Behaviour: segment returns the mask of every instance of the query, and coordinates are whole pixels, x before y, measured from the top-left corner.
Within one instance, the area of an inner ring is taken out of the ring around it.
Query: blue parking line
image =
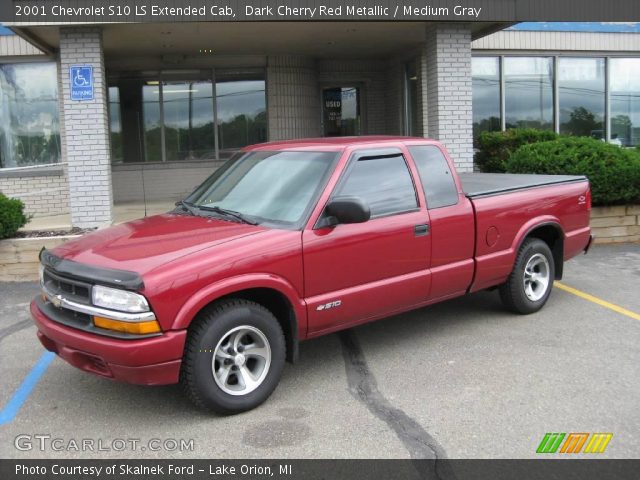
[[[10,422],[14,419],[34,388],[37,384],[40,378],[46,371],[56,355],[52,352],[44,352],[38,361],[32,368],[16,391],[6,405],[0,412],[0,426]]]

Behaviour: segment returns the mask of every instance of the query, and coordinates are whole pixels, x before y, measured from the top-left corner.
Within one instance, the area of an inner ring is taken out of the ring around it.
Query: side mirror
[[[340,224],[350,224],[367,222],[371,216],[370,208],[363,200],[358,197],[352,196],[343,196],[332,199],[327,205],[321,220],[317,223],[317,228],[325,228],[334,226]]]

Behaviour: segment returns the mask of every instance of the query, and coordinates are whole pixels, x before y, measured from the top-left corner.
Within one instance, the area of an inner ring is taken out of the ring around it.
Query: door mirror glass
[[[334,226],[340,224],[350,224],[367,222],[371,216],[370,208],[361,198],[353,196],[341,196],[333,199],[326,205],[324,215],[318,223],[317,228],[325,228]]]

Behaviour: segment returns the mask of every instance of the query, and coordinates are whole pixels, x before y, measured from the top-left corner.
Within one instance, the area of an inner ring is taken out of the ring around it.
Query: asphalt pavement
[[[201,413],[186,400],[177,386],[146,387],[121,384],[80,372],[56,357],[49,366],[28,313],[28,301],[39,292],[35,283],[3,283],[0,292],[0,424],[0,458],[446,458],[535,458],[538,445],[547,432],[610,432],[614,434],[602,458],[640,458],[640,320],[556,287],[544,310],[531,316],[516,316],[503,310],[496,292],[483,292],[303,343],[299,363],[286,366],[281,383],[270,399],[258,409],[229,418]],[[598,246],[566,265],[563,284],[638,314],[640,310],[640,245]],[[34,378],[34,367],[40,362],[42,376]],[[25,382],[34,388],[25,392]]]

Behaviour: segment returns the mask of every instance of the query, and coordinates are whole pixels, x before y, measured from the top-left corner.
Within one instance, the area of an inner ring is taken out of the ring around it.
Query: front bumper
[[[39,308],[36,299],[31,304],[31,314],[38,329],[38,338],[46,349],[55,353],[69,363],[81,370],[128,383],[151,385],[173,384],[178,382],[179,374],[186,336],[186,330],[164,332],[162,335],[136,340],[117,339],[86,332],[57,323],[47,317]]]

